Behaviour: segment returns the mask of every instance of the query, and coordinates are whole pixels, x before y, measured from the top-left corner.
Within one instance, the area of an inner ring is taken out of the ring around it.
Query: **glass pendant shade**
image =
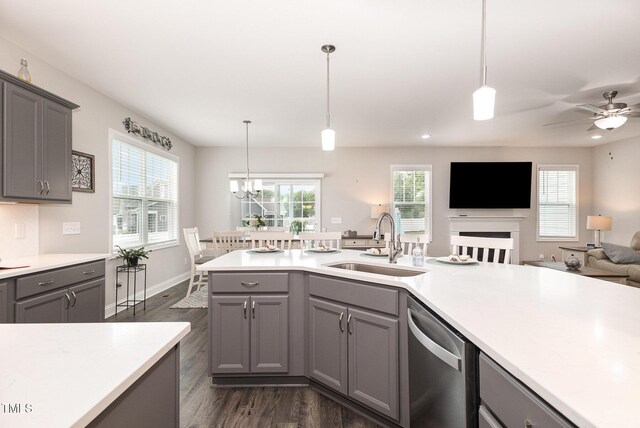
[[[261,179],[255,179],[254,182],[254,187],[256,192],[259,192],[263,190],[262,181]]]
[[[623,116],[611,116],[597,120],[593,123],[599,128],[602,129],[611,130],[619,127],[623,125],[627,121],[627,117]]]
[[[230,180],[230,191],[234,193],[238,192],[239,188],[238,186],[238,182],[236,180],[232,180],[231,182]]]
[[[494,118],[494,111],[496,90],[488,86],[483,85],[473,93],[474,120],[486,120]]]
[[[323,130],[321,134],[322,144],[322,150],[325,151],[333,151],[335,148],[335,131],[331,129],[327,128],[328,129]]]

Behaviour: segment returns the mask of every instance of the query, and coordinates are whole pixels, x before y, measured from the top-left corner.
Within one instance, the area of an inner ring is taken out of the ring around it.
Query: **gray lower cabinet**
[[[479,428],[524,427],[567,428],[574,426],[549,405],[538,397],[488,357],[481,353],[479,360],[479,376],[481,405],[479,411]]]
[[[71,202],[72,109],[78,106],[44,90],[0,71],[0,84],[2,88],[2,106],[0,110],[2,118],[0,124],[2,148],[0,155],[1,186],[0,199],[29,202]]]
[[[13,299],[14,281],[13,279],[5,279],[0,281],[0,323],[12,323],[14,318],[13,311],[14,303]]]
[[[15,304],[16,322],[21,323],[46,323],[85,322],[99,322],[103,320],[104,306],[104,279],[99,279],[75,286],[55,291],[19,301]]]
[[[397,420],[399,416],[399,380],[398,347],[399,321],[395,318],[321,299],[309,297],[309,374],[312,379],[347,396],[360,403],[385,415]]]
[[[289,344],[288,295],[212,295],[210,300],[211,368],[213,374],[254,373],[288,373]]]

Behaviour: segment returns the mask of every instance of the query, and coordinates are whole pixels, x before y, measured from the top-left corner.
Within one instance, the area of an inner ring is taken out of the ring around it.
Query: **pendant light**
[[[486,85],[487,77],[486,54],[486,0],[482,0],[482,24],[481,47],[481,87],[473,93],[474,120],[485,120],[492,119],[494,115],[495,98],[496,90]]]
[[[237,199],[251,199],[259,195],[262,190],[262,179],[255,179],[253,184],[250,179],[249,166],[249,128],[250,120],[244,120],[243,122],[246,127],[246,178],[241,190],[239,188],[238,182],[235,180],[230,181],[230,190]]]
[[[326,107],[327,108],[326,115],[326,129],[323,130],[321,134],[322,146],[322,151],[333,151],[335,148],[335,131],[330,128],[330,63],[329,54],[335,51],[335,46],[331,45],[322,45],[321,50],[327,54],[327,84]]]

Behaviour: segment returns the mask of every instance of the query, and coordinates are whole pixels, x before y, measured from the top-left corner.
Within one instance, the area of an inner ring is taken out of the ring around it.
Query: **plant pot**
[[[131,258],[125,259],[126,265],[129,267],[134,267],[138,265],[139,259],[138,257],[135,257]]]

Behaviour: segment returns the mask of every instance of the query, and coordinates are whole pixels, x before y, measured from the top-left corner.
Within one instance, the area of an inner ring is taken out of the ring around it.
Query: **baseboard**
[[[189,271],[169,279],[157,284],[151,286],[147,285],[147,299],[168,289],[180,283],[189,279]],[[109,318],[115,314],[115,302],[105,306],[105,319]],[[136,294],[135,299],[142,299],[144,296],[144,289]],[[121,303],[125,302],[127,297],[123,297],[120,302]]]

